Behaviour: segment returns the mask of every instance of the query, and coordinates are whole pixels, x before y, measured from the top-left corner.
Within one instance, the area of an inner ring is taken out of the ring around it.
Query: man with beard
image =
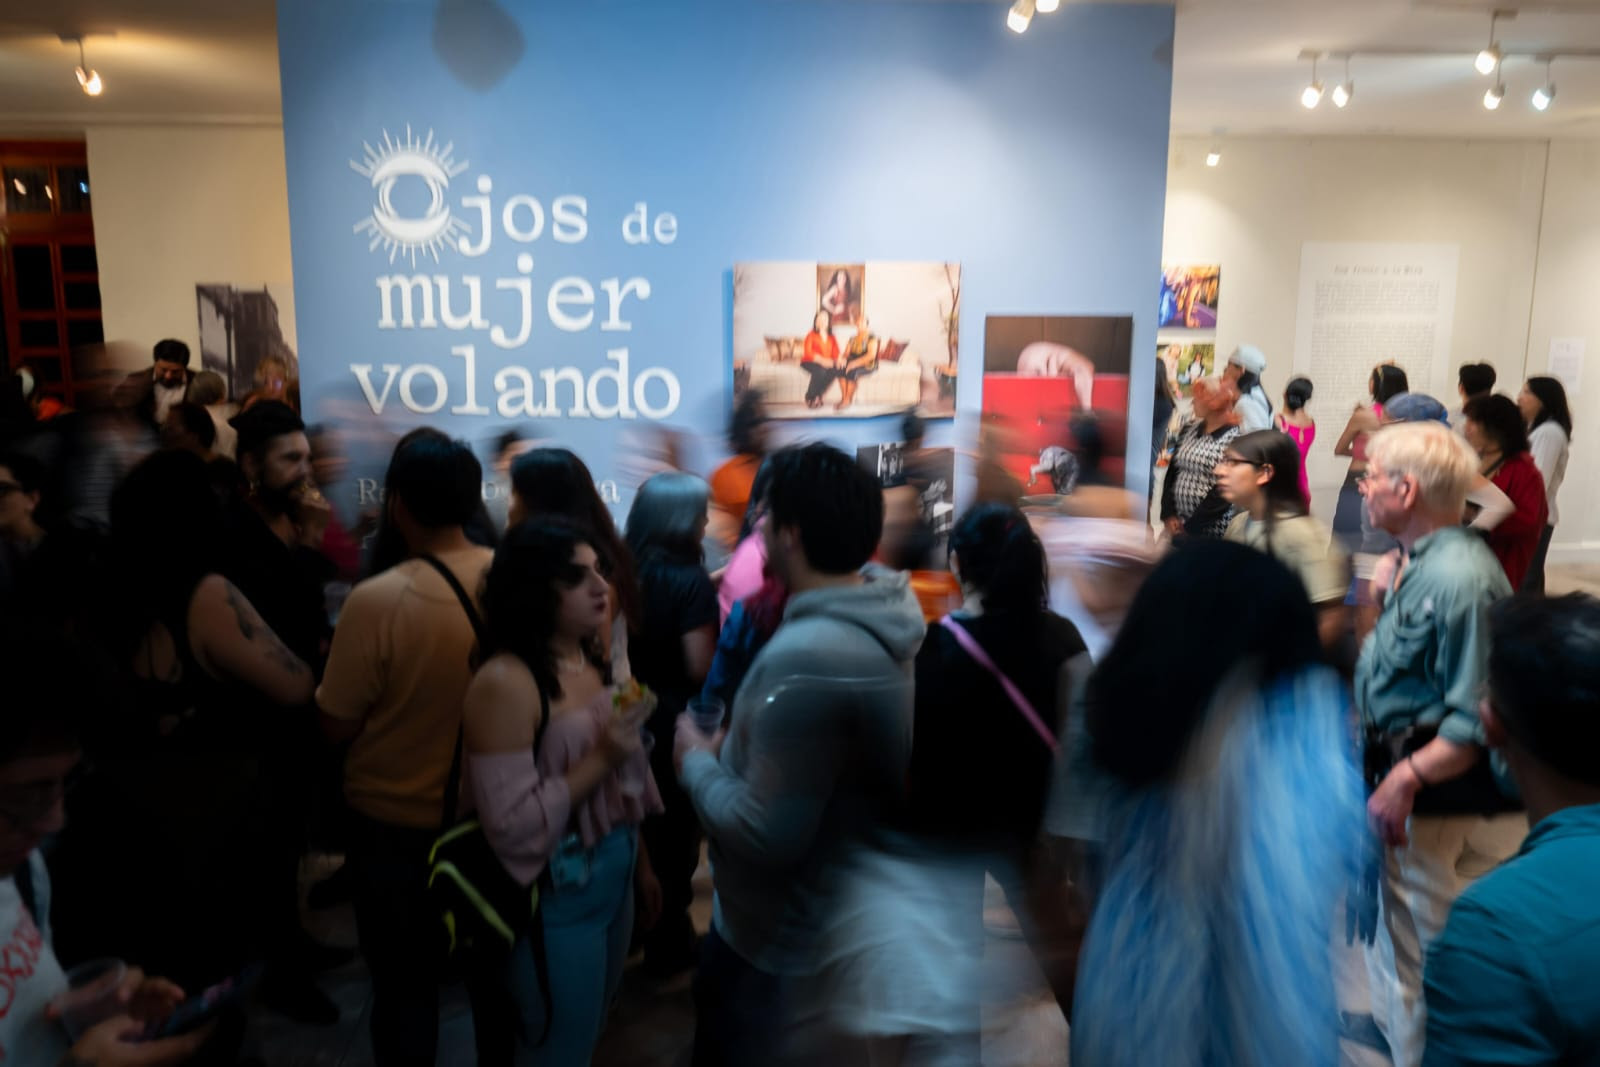
[[[248,493],[233,511],[225,572],[284,643],[320,677],[330,632],[325,606],[324,583],[335,578],[335,567],[319,552],[331,509],[312,481],[311,450],[303,422],[290,406],[265,400],[230,420],[237,433],[237,460]],[[310,980],[315,971],[342,963],[351,954],[318,946],[298,925],[298,864],[314,794],[310,784],[320,744],[313,708],[271,714],[264,720],[262,757],[275,815],[274,841],[264,844],[279,855],[275,913],[261,918],[282,930],[274,942],[285,947],[272,962],[261,992],[267,1005],[300,1022],[329,1026],[338,1020],[337,1008]]]
[[[138,371],[128,376],[116,389],[116,404],[131,411],[152,433],[159,434],[171,408],[184,400],[193,375],[189,368],[190,350],[184,342],[166,338],[155,345],[153,351],[153,367],[148,371]]]

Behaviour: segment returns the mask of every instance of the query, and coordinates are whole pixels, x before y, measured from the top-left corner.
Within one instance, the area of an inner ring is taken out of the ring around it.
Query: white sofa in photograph
[[[802,410],[794,412],[774,411],[775,416],[812,417],[813,413],[804,408],[805,395],[811,380],[810,374],[802,368],[803,337],[787,338],[768,337],[764,344],[748,355],[751,387],[761,390],[768,404],[778,408],[794,405]],[[918,353],[906,346],[899,349],[897,359],[885,359],[881,353],[876,370],[858,380],[858,391],[849,412],[865,415],[903,410],[921,403],[923,369]],[[840,401],[840,385],[835,381],[823,396],[825,414]],[[842,352],[848,339],[839,341]],[[890,346],[890,340],[885,338],[880,344]]]

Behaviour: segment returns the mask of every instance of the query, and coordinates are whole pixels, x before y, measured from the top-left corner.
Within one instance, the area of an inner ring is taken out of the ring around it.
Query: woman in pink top
[[[1313,383],[1306,377],[1298,376],[1291,379],[1285,389],[1283,400],[1283,410],[1275,417],[1276,427],[1293,439],[1299,452],[1301,461],[1298,478],[1300,494],[1308,510],[1311,503],[1307,470],[1308,455],[1316,434],[1315,420],[1305,408],[1313,393]]]
[[[1335,455],[1350,457],[1351,461],[1345,481],[1340,491],[1333,523],[1333,533],[1349,553],[1361,552],[1363,540],[1369,539],[1371,532],[1357,485],[1366,470],[1366,440],[1381,424],[1383,405],[1392,397],[1408,391],[1408,381],[1405,371],[1391,362],[1375,366],[1368,381],[1373,401],[1372,405],[1357,404],[1335,447]]]
[[[611,669],[602,652],[602,633],[609,624],[610,590],[590,535],[561,520],[530,520],[510,530],[486,577],[482,599],[490,647],[467,692],[463,711],[466,803],[476,810],[490,844],[509,873],[525,886],[538,881],[549,989],[541,990],[535,949],[527,936],[520,938],[508,966],[503,1037],[492,1047],[494,1063],[509,1065],[515,1056],[513,1032],[531,1049],[532,1063],[562,1065],[589,1062],[616,989],[632,931],[639,823],[663,807],[641,743],[640,725],[652,706],[648,697],[614,709]],[[642,873],[639,890],[659,895]]]

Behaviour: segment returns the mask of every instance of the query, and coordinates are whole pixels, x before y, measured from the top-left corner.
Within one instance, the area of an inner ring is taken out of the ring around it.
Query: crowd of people
[[[693,972],[694,1064],[974,1064],[982,1059],[987,882],[997,883],[1066,1019],[1074,1064],[1329,1064],[1370,1025],[1398,1064],[1600,1062],[1600,997],[1587,979],[1600,947],[1600,600],[1541,595],[1572,423],[1559,382],[1533,377],[1514,401],[1463,367],[1461,426],[1387,364],[1336,446],[1353,469],[1331,532],[1314,517],[1304,459],[1315,438],[1309,379],[1291,379],[1276,413],[1261,386],[1265,354],[1245,345],[1217,378],[1200,379],[1163,476],[1156,531],[1127,492],[1103,483],[1088,426],[1053,494],[979,493],[938,552],[893,487],[826,442],[772,447],[759,397],[743,399],[730,425],[733,456],[706,481],[669,460],[642,482],[619,529],[582,459],[557,443],[502,439],[489,477],[468,444],[420,427],[393,445],[377,516],[345,519],[323,493],[339,476],[335,435],[308,428],[279,383],[230,412],[178,342],[161,342],[149,368],[48,420],[10,409],[0,442],[0,649],[8,684],[0,725],[0,937],[7,938],[0,1063],[134,1065],[238,1062],[243,1000],[190,1014],[185,993],[247,979],[262,1006],[311,1026],[339,1020],[315,978],[347,957],[306,934],[298,884],[308,851],[344,858],[311,895],[350,901],[372,986],[370,1041],[381,1067],[436,1062],[442,981],[465,984],[479,1064],[590,1062],[631,954],[658,978]],[[1340,905],[1366,950],[1373,1019],[1340,1018],[1332,965]],[[75,964],[111,956],[127,962],[96,1000],[74,985]],[[715,887],[708,931],[689,915],[702,848]],[[922,478],[921,420],[907,416],[906,480]],[[925,573],[944,565],[955,599],[927,594]],[[1203,655],[1177,657],[1175,634],[1209,636]],[[485,508],[486,483],[505,493],[503,520]]]

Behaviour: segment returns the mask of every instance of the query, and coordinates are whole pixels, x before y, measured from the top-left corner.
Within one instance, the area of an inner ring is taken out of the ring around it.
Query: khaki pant
[[[1426,1017],[1423,995],[1423,966],[1427,950],[1443,931],[1453,902],[1470,883],[1516,853],[1529,829],[1524,812],[1491,816],[1414,816],[1408,823],[1409,845],[1387,850],[1380,905],[1381,920],[1376,939],[1366,952],[1373,1017],[1389,1044],[1395,1067],[1418,1067],[1423,1057]]]

